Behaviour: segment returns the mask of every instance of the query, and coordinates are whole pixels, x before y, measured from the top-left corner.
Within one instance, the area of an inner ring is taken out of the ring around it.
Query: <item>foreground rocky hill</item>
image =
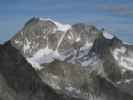
[[[104,79],[94,74],[90,75],[88,73],[89,80],[84,80],[89,82],[87,85],[89,84],[88,90],[85,86],[88,97],[87,95],[87,97],[86,98],[81,96],[82,97],[73,97],[73,95],[67,94],[62,92],[58,93],[54,90],[48,85],[40,79],[36,72],[32,67],[25,59],[20,53],[18,50],[11,46],[10,42],[8,42],[3,45],[0,46],[0,65],[1,63],[0,70],[0,99],[2,100],[126,100],[132,100],[133,98],[133,97],[126,93],[122,92],[107,81]],[[62,65],[66,66],[68,65],[64,65],[64,63],[58,61],[54,63],[60,64],[58,65],[61,67]],[[51,71],[56,72],[54,69],[51,69]],[[71,67],[75,67],[75,65],[71,65]],[[61,74],[63,73],[59,73],[57,74]],[[79,77],[81,77],[80,75],[79,73]],[[78,73],[78,70],[77,72],[74,73]],[[54,64],[55,67],[56,64]],[[76,77],[74,76],[73,76],[71,77]],[[80,99],[83,98],[85,99]]]

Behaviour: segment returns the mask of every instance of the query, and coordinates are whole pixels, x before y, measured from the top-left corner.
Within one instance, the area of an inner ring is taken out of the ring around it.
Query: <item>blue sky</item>
[[[118,36],[122,39],[126,41],[131,42],[133,43],[133,0],[0,0],[0,43],[9,39],[18,31],[22,28],[25,22],[33,16],[44,17],[49,17],[58,21],[71,24],[78,22],[83,22],[95,25],[100,28],[104,27],[107,31],[109,31]]]

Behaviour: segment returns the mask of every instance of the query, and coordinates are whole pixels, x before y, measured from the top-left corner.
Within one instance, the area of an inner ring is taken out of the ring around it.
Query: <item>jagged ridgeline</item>
[[[4,89],[2,88],[0,92],[0,98],[3,100],[133,100],[133,81],[133,46],[122,41],[117,37],[111,33],[98,29],[94,26],[83,23],[77,23],[72,25],[66,24],[61,23],[48,18],[44,18],[32,17],[24,26],[24,27],[7,42],[3,45],[0,46],[0,64],[1,68],[0,73],[0,80],[2,83],[0,87],[5,87]]]

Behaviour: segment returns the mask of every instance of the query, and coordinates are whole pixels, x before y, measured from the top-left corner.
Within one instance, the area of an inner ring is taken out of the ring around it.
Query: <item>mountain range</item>
[[[98,29],[94,26],[83,23],[77,23],[72,25],[66,24],[61,23],[48,18],[43,18],[33,17],[25,24],[23,28],[16,33],[12,38],[3,44],[0,45],[0,82],[1,80],[0,89],[0,99],[3,100],[133,100],[133,44],[126,43],[111,33],[107,32],[103,29]]]

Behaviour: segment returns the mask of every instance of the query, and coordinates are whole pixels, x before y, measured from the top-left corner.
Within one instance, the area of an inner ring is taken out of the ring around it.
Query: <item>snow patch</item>
[[[52,88],[59,90],[61,90],[61,88],[57,83],[53,82],[50,83],[50,84]]]
[[[113,51],[113,55],[116,60],[119,60],[119,56],[117,56],[121,54],[125,54],[125,53],[127,49],[124,47],[120,47],[122,48],[117,48]]]
[[[41,70],[42,69],[41,64],[51,63],[52,62],[56,59],[60,60],[61,61],[62,61],[67,57],[62,55],[56,50],[55,51],[51,49],[50,50],[47,46],[46,48],[41,49],[36,52],[31,58],[27,58],[27,61],[32,64],[33,67],[37,70]]]
[[[120,47],[122,48],[116,48],[113,52],[113,56],[120,66],[126,69],[126,70],[130,70],[133,71],[133,58],[129,57],[128,58],[125,54],[127,50],[125,47]]]
[[[25,39],[25,42],[23,48],[24,53],[26,53],[27,50],[30,49],[31,42],[27,39]]]
[[[84,46],[80,48],[81,52],[83,50],[89,49],[93,46],[93,42],[89,42],[87,41]]]
[[[70,34],[71,39],[74,39],[74,36],[72,32],[71,31],[69,32]]]
[[[60,46],[62,42],[65,37],[66,33],[63,33],[61,37],[58,42],[56,49],[57,50]]]
[[[128,70],[125,69],[120,70],[122,71],[122,75],[123,74]]]
[[[17,40],[14,41],[17,45],[20,41]]]
[[[130,84],[133,80],[133,79],[127,79],[123,80],[117,82],[118,85],[123,84]]]
[[[124,82],[129,84],[132,80],[133,82],[133,79],[129,79],[125,80],[126,81]]]
[[[40,70],[44,68],[40,65],[40,64],[36,62],[32,59],[30,58],[26,58],[26,59],[32,66],[35,70]]]
[[[76,88],[69,86],[71,87],[65,87],[66,90],[70,92],[75,92],[76,94],[80,94],[81,93],[80,89],[76,89]]]
[[[83,67],[85,67],[89,65],[94,65],[98,64],[100,60],[99,60],[97,56],[95,56],[95,55],[91,57],[91,56],[88,55],[87,59],[83,60],[85,61],[80,61],[80,62]]]
[[[53,20],[49,18],[40,18],[40,20],[45,21],[50,21],[54,23],[57,27],[58,32],[59,31],[61,31],[65,32],[71,28],[71,25],[67,24],[63,24],[59,22]]]
[[[114,37],[111,33],[105,32],[103,32],[103,36],[107,39],[113,39]]]
[[[82,39],[79,37],[78,37],[76,38],[76,42],[78,42]]]
[[[74,37],[72,32],[70,31],[71,32],[67,35],[68,37],[68,39],[72,40]]]
[[[22,37],[24,34],[24,32],[21,32]]]

